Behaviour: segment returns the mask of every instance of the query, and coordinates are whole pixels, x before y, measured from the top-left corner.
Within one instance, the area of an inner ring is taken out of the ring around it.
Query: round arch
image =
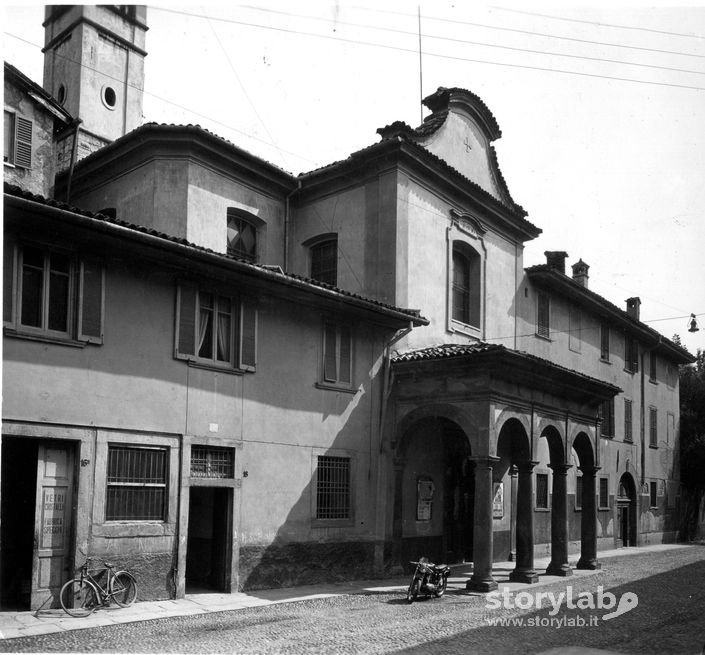
[[[617,547],[623,547],[636,546],[637,530],[637,502],[636,483],[631,473],[625,472],[621,476],[619,481],[616,502],[617,522],[615,538]]]

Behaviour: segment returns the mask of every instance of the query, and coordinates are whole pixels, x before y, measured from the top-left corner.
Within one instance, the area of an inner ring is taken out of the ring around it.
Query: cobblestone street
[[[599,585],[618,599],[628,592],[637,596],[639,605],[608,622],[602,618],[610,609],[567,609],[565,601],[554,616],[548,600],[524,610],[511,608],[489,609],[486,596],[470,594],[456,587],[440,599],[422,600],[408,606],[401,590],[355,594],[200,615],[179,617],[0,641],[1,652],[304,653],[487,653],[539,652],[557,647],[581,646],[626,653],[701,653],[705,642],[705,546],[685,548],[602,559],[603,569],[591,576],[571,578],[537,587],[526,586],[522,605],[528,605],[539,590],[556,598],[570,586],[574,600],[584,591],[597,598]],[[523,620],[524,625],[488,625],[496,619]]]

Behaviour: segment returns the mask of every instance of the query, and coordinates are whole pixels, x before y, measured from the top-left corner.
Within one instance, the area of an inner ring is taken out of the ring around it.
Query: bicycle
[[[123,570],[115,571],[114,565],[108,562],[103,562],[103,568],[89,569],[90,558],[84,562],[80,569],[80,576],[66,582],[60,590],[59,598],[62,608],[70,615],[76,617],[87,616],[97,609],[109,605],[112,600],[120,607],[128,607],[134,603],[137,595],[137,584],[135,578],[129,571]],[[105,574],[105,583],[103,584],[97,580]]]

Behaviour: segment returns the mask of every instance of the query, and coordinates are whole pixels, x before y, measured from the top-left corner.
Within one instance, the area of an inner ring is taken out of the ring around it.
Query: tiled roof
[[[32,91],[42,98],[43,101],[50,105],[55,114],[59,114],[66,123],[71,123],[73,118],[69,112],[52,96],[41,86],[32,80],[10,63],[4,61],[4,68],[5,76],[9,76],[14,77],[16,81],[20,83],[27,89]]]
[[[465,96],[471,105],[475,108],[487,127],[490,131],[490,138],[493,140],[501,137],[501,131],[498,122],[490,110],[481,98],[474,93],[466,89],[458,87],[439,87],[437,91],[423,99],[423,104],[429,108],[434,113],[440,109],[445,109],[448,105],[452,95],[459,96]]]
[[[396,354],[392,357],[392,361],[397,362],[425,361],[465,356],[481,352],[488,352],[492,351],[507,350],[504,346],[497,344],[490,344],[483,342],[476,342],[468,344],[444,344],[428,347],[421,349]]]
[[[21,187],[4,182],[4,191],[7,195],[32,201],[40,204],[69,212],[103,223],[119,226],[140,234],[145,234],[162,240],[166,243],[178,244],[203,254],[216,261],[227,263],[236,263],[238,267],[255,272],[265,278],[296,282],[299,287],[307,288],[311,291],[322,290],[339,296],[341,300],[348,299],[387,311],[405,315],[418,324],[427,324],[428,320],[421,316],[419,310],[401,308],[356,294],[322,282],[291,273],[287,273],[268,265],[256,264],[194,244],[183,238],[176,237],[150,228],[72,206],[25,191]]]

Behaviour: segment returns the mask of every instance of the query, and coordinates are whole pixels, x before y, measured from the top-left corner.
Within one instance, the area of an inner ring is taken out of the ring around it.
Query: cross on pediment
[[[466,152],[470,152],[471,148],[472,150],[472,145],[471,145],[466,137],[463,144],[465,147]]]

